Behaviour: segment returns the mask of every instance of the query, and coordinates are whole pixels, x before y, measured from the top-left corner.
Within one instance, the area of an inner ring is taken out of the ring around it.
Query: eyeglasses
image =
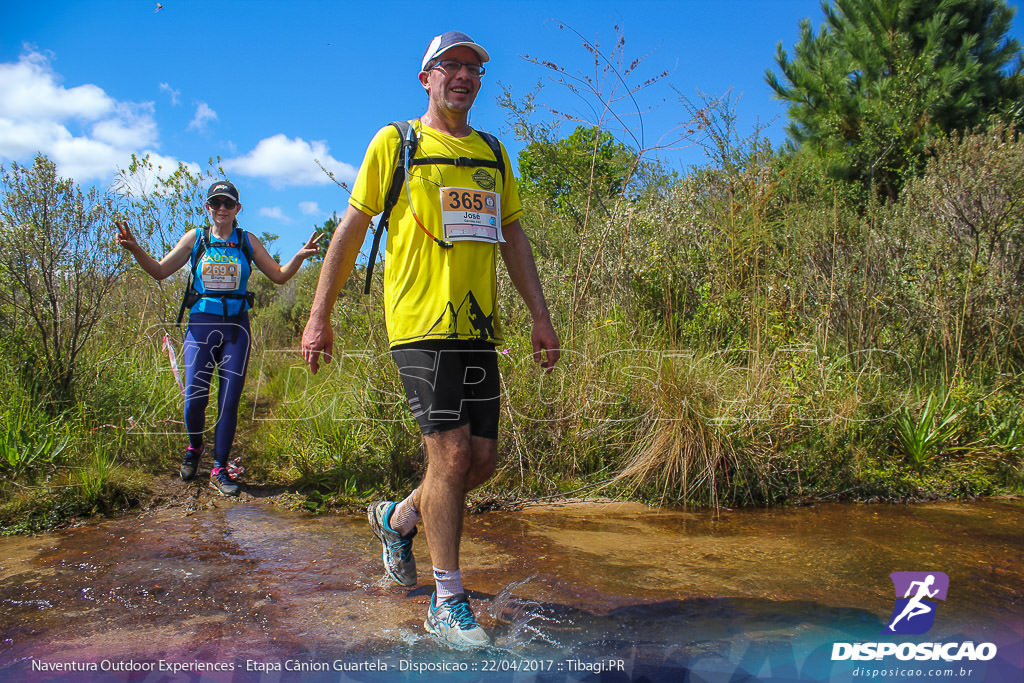
[[[456,73],[464,66],[470,75],[478,78],[485,74],[485,66],[475,63],[468,63],[455,60],[446,59],[436,63],[431,69],[438,68],[450,73]]]
[[[229,198],[219,197],[214,197],[207,202],[212,209],[217,210],[223,208],[229,210],[236,208],[237,203],[233,200]]]

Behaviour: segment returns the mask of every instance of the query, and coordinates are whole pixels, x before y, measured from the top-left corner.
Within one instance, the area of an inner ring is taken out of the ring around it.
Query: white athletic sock
[[[460,570],[444,570],[433,566],[433,575],[435,583],[437,598],[438,603],[448,598],[460,593],[464,593],[462,583]]]
[[[392,513],[389,521],[389,525],[402,536],[406,536],[412,532],[421,517],[419,513],[415,508],[413,501],[414,490],[408,497],[397,504]]]

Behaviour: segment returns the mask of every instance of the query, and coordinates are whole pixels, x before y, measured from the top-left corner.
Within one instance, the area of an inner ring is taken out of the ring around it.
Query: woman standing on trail
[[[183,348],[185,375],[184,417],[189,442],[180,471],[181,478],[187,481],[195,477],[204,448],[203,433],[212,374],[216,371],[219,383],[214,462],[210,475],[210,485],[224,495],[238,496],[239,486],[228,473],[227,464],[237,424],[237,414],[250,352],[250,330],[247,312],[253,302],[247,284],[253,262],[273,283],[283,284],[296,273],[304,260],[317,252],[320,236],[315,232],[292,259],[282,266],[273,259],[259,240],[238,227],[237,215],[241,209],[237,188],[230,182],[218,181],[209,188],[205,207],[212,221],[212,227],[198,228],[185,234],[171,251],[158,262],[137,243],[126,222],[118,222],[117,242],[132,254],[143,270],[159,281],[166,278],[190,261],[192,274],[182,307],[191,310]]]

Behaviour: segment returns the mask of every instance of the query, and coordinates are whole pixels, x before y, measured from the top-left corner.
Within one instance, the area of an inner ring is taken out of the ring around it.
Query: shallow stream
[[[870,669],[889,671],[877,680],[1021,681],[1024,660],[1024,501],[998,501],[907,506],[825,505],[792,509],[707,512],[662,511],[627,503],[567,504],[468,516],[463,544],[463,574],[479,620],[495,638],[495,647],[484,652],[454,652],[441,647],[421,628],[429,596],[429,562],[422,536],[414,542],[422,585],[411,590],[381,582],[380,547],[363,517],[311,517],[262,503],[224,500],[201,512],[157,511],[35,537],[0,539],[0,679],[54,680],[383,681],[628,681],[871,681]],[[889,574],[899,571],[944,572],[949,578],[948,596],[937,604],[934,626],[924,635],[893,636],[882,633],[893,614],[895,594]],[[832,660],[836,642],[966,642],[995,644],[999,654],[987,661]]]

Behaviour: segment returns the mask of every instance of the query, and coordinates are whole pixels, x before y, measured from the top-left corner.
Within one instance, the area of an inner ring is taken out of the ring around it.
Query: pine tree
[[[1019,117],[1019,101],[1024,92],[1024,66],[1018,41],[1006,37],[1014,11],[1001,0],[835,0],[833,5],[822,3],[826,21],[816,34],[807,19],[800,23],[801,35],[791,59],[780,43],[776,58],[783,80],[769,69],[765,78],[781,100],[789,101],[790,141],[825,157],[835,175],[862,181],[884,196],[896,197],[905,179],[921,167],[926,142],[938,133],[973,128],[999,112]]]

